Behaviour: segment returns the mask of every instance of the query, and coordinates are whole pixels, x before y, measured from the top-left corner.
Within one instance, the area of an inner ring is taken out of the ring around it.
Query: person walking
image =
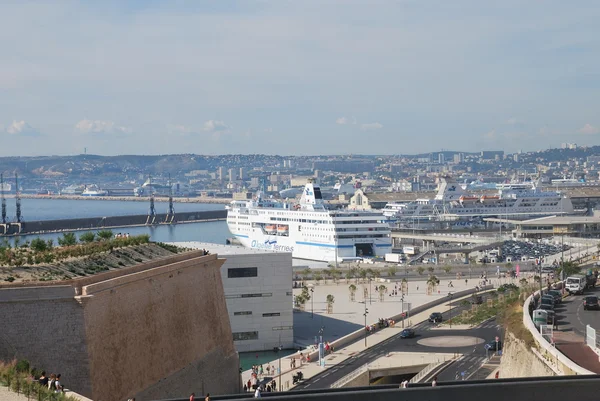
[[[434,377],[431,384],[433,386],[431,387],[436,387],[437,385],[437,376],[434,376]]]
[[[260,387],[257,386],[257,387],[254,394],[254,398],[261,398],[261,391]]]
[[[195,401],[195,393],[191,393],[190,398],[189,396],[189,401]]]
[[[207,393],[205,398],[204,401],[209,401],[211,400],[210,395],[211,394]]]
[[[49,380],[47,376],[46,378],[46,372],[42,370],[40,378],[38,379],[38,383],[42,386],[43,386],[47,387],[48,385]]]

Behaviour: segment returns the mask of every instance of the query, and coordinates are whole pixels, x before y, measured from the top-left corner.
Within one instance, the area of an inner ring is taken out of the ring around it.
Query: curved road
[[[415,338],[409,339],[401,339],[399,333],[385,341],[367,349],[309,379],[298,385],[293,390],[329,388],[335,382],[365,364],[373,361],[390,352],[405,352],[460,353],[464,355],[459,361],[452,364],[438,375],[438,381],[445,381],[456,380],[457,372],[465,372],[465,379],[475,373],[486,358],[486,352],[483,344],[465,346],[453,348],[424,346],[419,344],[419,340],[426,338],[445,336],[469,336],[481,338],[486,342],[492,341],[494,337],[501,334],[500,329],[493,320],[469,330],[446,330],[440,329],[432,330],[436,326],[428,322],[423,322],[413,326],[416,332]],[[453,303],[452,317],[468,307]],[[444,320],[448,318],[448,311],[443,311],[446,305],[440,305],[440,311],[443,315]]]
[[[557,309],[558,319],[558,328],[562,331],[572,331],[585,339],[586,333],[586,324],[600,332],[600,310],[583,310],[583,297],[590,295],[595,295],[600,297],[600,286],[595,288],[586,290],[584,295],[571,295],[564,299],[562,304],[556,305],[560,307]]]

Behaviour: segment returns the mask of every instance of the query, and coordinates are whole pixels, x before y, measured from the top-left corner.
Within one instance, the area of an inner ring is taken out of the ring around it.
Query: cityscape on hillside
[[[451,151],[442,151],[425,154],[377,156],[372,155],[314,156],[225,155],[219,156],[185,155],[143,156],[103,156],[91,155],[0,158],[0,170],[4,178],[4,189],[7,194],[15,191],[15,175],[19,176],[20,193],[38,195],[81,195],[85,191],[92,196],[143,196],[172,194],[177,197],[193,197],[197,196],[231,198],[236,194],[254,192],[259,189],[277,197],[294,197],[295,189],[303,187],[307,177],[316,177],[330,200],[339,195],[352,193],[359,187],[370,192],[424,192],[436,190],[438,175],[448,175],[472,189],[494,189],[497,183],[536,181],[541,185],[560,187],[595,186],[600,180],[600,146],[582,147],[566,142],[561,148],[542,151],[507,154],[503,151],[485,151],[474,153]]]

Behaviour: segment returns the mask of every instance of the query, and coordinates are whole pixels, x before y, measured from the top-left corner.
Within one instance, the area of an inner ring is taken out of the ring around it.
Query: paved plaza
[[[364,312],[365,308],[364,290],[367,290],[366,305],[368,310],[367,324],[374,324],[381,318],[387,318],[404,312],[400,294],[400,281],[392,282],[378,282],[374,280],[370,283],[356,283],[354,279],[347,283],[344,279],[335,284],[329,279],[327,284],[321,283],[317,285],[312,280],[304,283],[314,290],[311,300],[307,301],[303,312],[294,312],[294,340],[297,346],[303,347],[313,345],[321,327],[323,330],[324,341],[333,341],[365,326]],[[470,280],[467,285],[464,280],[452,281],[454,287],[448,287],[449,281],[445,279],[441,281],[434,294],[428,295],[426,281],[408,281],[408,292],[404,297],[404,306],[406,310],[409,303],[411,308],[433,301],[442,297],[447,297],[449,292],[455,292],[473,288],[478,284],[478,280]],[[327,295],[334,295],[333,313],[327,313]],[[376,287],[381,285],[387,286],[387,294],[384,294],[382,301]],[[356,286],[355,301],[351,301],[349,287],[352,283]],[[398,289],[398,296],[390,296],[396,285]],[[301,294],[301,287],[294,290],[294,295]]]

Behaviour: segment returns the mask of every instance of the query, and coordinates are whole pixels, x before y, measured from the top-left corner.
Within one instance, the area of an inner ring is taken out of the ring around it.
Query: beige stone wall
[[[213,394],[234,393],[239,391],[239,362],[233,343],[220,274],[220,270],[223,260],[217,260],[215,255],[204,256],[190,255],[187,261],[178,256],[173,263],[149,269],[124,269],[120,276],[99,280],[88,285],[0,288],[0,359],[24,358],[50,372],[61,372],[65,383],[76,391],[95,400],[110,401],[136,396],[140,399],[153,398],[183,397],[194,391],[198,394],[209,392]]]
[[[192,363],[200,366],[193,375],[187,374],[186,391],[201,391],[202,381],[217,374],[223,379],[205,384],[205,389],[215,394],[232,393],[238,390],[238,365],[232,370],[213,371],[214,366],[202,363],[205,357],[215,351],[224,359],[237,358],[233,343],[219,269],[223,262],[212,255],[159,268],[148,270],[83,287],[82,297],[85,308],[85,327],[90,358],[90,373],[92,378],[106,378],[93,381],[93,399],[116,400],[131,397],[158,382],[162,382],[163,388],[184,386],[170,378]]]
[[[72,286],[57,286],[53,287],[21,287],[0,289],[0,360],[25,359],[29,360],[32,367],[44,368],[48,373],[61,373],[64,383],[70,387],[76,387],[82,394],[91,394],[88,361],[84,327],[83,308],[74,298],[75,292]]]
[[[501,361],[499,377],[504,378],[529,377],[550,376],[555,376],[554,371],[534,354],[531,350],[527,348],[524,342],[518,339],[511,333],[507,332]]]

